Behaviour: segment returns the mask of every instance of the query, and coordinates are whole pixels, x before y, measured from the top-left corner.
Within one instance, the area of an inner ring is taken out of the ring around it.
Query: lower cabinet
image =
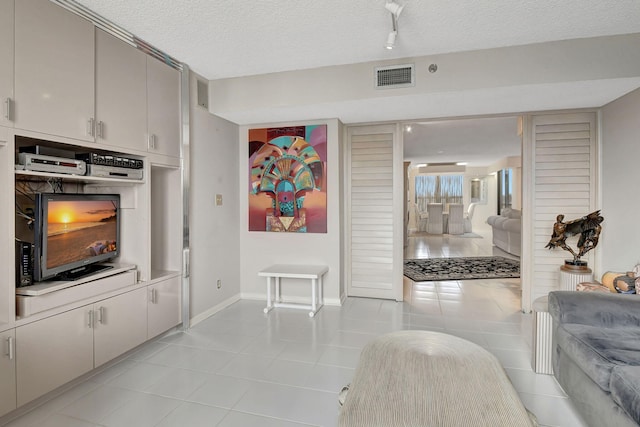
[[[16,328],[17,377],[17,402],[20,406],[50,391],[87,372],[93,368],[93,347],[92,306],[85,306]]]
[[[1,416],[17,408],[16,391],[16,378],[15,339],[15,330],[10,331],[0,332],[0,349],[2,353],[0,355],[0,416]]]
[[[22,405],[64,384],[146,341],[147,323],[147,288],[145,287],[16,328],[17,380],[17,405]]]
[[[148,330],[147,334],[148,338],[154,337],[181,323],[181,278],[180,276],[159,282],[149,286],[147,320]]]
[[[94,304],[95,319],[94,324],[94,367],[97,367],[120,355],[146,341],[147,323],[147,303],[146,288],[141,288]]]

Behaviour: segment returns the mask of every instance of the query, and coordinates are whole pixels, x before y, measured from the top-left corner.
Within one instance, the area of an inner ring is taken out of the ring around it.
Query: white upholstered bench
[[[498,360],[489,352],[476,344],[454,336],[428,331],[400,331],[381,336],[368,343],[363,350],[352,382],[346,395],[339,419],[339,427],[389,427],[394,426],[459,427],[529,427],[537,425],[535,418],[527,412]]]
[[[295,265],[280,264],[273,265],[260,271],[257,275],[267,278],[267,305],[263,313],[267,313],[275,307],[298,308],[310,310],[309,315],[312,318],[323,305],[323,276],[328,271],[328,267],[323,265]],[[287,303],[281,301],[281,278],[288,278],[307,279],[311,280],[311,304]],[[272,293],[272,279],[275,279],[275,302]]]

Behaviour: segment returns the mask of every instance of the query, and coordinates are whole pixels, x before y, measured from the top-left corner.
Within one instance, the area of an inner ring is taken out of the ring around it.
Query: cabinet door
[[[16,398],[16,382],[15,339],[15,330],[0,332],[0,416],[5,414],[16,408],[17,403]]]
[[[181,277],[175,277],[149,286],[148,323],[148,338],[154,337],[181,323]]]
[[[47,0],[20,0],[15,2],[15,127],[88,141],[93,141],[93,127],[89,126],[94,117],[94,28],[92,23]]]
[[[97,123],[96,142],[110,146],[117,146],[146,151],[147,147],[146,136],[147,132],[146,61],[146,54],[139,50],[101,30],[96,30],[96,117]]]
[[[20,357],[16,358],[17,378],[17,402],[20,406],[50,391],[87,372],[93,368],[93,330],[91,326],[91,314],[92,306],[85,306],[16,328],[16,354]]]
[[[13,70],[14,66],[13,62],[14,54],[14,24],[13,20],[14,14],[14,0],[0,0],[0,97],[0,101],[2,105],[0,109],[0,126],[12,126],[12,116],[11,112],[13,99]]]
[[[180,72],[164,64],[152,57],[147,57],[147,94],[149,145],[149,151],[179,158],[181,141],[180,134]]]
[[[142,288],[102,301],[94,305],[96,316],[94,335],[94,348],[95,368],[133,348],[146,340],[147,320],[147,297],[146,288]]]

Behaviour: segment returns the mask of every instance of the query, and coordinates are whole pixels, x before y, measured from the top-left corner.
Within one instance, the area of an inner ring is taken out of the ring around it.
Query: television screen
[[[119,256],[119,195],[42,193],[36,197],[36,228],[35,251],[36,255],[34,280],[38,281],[67,273],[87,273],[90,265]]]

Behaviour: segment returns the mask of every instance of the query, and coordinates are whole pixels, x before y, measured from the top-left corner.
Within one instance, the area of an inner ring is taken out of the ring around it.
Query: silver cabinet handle
[[[98,121],[97,124],[97,137],[102,138],[104,138],[104,122],[102,121]]]
[[[148,139],[148,148],[151,149],[156,149],[156,139],[157,139],[155,134],[149,134]]]
[[[100,306],[97,311],[98,315],[98,321],[100,324],[104,324],[104,312],[105,310],[103,306]]]
[[[12,99],[10,98],[6,98],[4,103],[5,105],[5,112],[4,116],[8,121],[12,121],[13,114],[12,113]]]
[[[156,304],[157,304],[157,289],[153,288],[151,290],[151,303]]]
[[[93,323],[94,323],[93,319],[94,315],[94,311],[93,310],[89,310],[88,313],[88,326],[91,330],[93,327]]]
[[[14,347],[14,339],[13,337],[9,337],[7,338],[8,350],[7,354],[10,361],[14,359],[15,352]]]
[[[91,136],[95,136],[95,119],[93,118],[89,118],[87,122],[87,135]]]

